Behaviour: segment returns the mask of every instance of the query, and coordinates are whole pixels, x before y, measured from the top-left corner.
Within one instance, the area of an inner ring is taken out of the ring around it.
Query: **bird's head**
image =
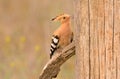
[[[58,21],[62,23],[66,22],[70,20],[70,15],[66,14],[61,14],[52,19],[52,21]]]

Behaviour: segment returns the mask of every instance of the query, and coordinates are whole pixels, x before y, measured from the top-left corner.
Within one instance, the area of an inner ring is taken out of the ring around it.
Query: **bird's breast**
[[[71,37],[72,33],[71,29],[65,29],[64,31],[60,32],[60,40],[62,40],[58,43],[60,43],[60,46],[61,44],[63,48],[69,44],[70,42]]]
[[[69,44],[71,39],[72,33],[72,31],[69,23],[67,24],[68,23],[61,25],[54,33],[54,34],[59,36],[60,37],[59,40],[60,40],[59,43],[60,47],[64,48],[65,47]]]

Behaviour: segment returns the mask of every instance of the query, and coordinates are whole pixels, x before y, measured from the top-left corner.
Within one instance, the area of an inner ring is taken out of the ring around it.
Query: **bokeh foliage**
[[[72,0],[47,0],[0,0],[0,79],[38,79],[40,73],[42,69],[45,64],[49,59],[49,53],[50,35],[51,37],[53,31],[58,27],[59,23],[54,23],[50,21],[51,19],[52,18],[57,15],[63,13],[68,13],[72,15],[73,13],[73,5]],[[73,58],[68,61],[62,66],[60,74],[59,74],[57,79],[74,79],[74,57],[71,57]]]

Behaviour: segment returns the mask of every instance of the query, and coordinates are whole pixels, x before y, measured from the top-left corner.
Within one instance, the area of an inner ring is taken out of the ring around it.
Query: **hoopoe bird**
[[[61,23],[60,27],[53,33],[52,38],[50,52],[50,60],[57,49],[62,49],[72,42],[73,38],[73,34],[70,23],[70,19],[71,19],[70,15],[66,14],[62,14],[58,16],[57,16],[51,20],[53,21],[57,21]]]

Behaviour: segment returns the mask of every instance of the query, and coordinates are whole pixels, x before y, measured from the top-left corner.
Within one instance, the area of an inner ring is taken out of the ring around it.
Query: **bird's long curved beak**
[[[59,17],[58,19],[58,16],[55,17],[50,20],[53,21],[58,21]]]
[[[56,17],[54,18],[52,18],[51,21],[55,21]]]

